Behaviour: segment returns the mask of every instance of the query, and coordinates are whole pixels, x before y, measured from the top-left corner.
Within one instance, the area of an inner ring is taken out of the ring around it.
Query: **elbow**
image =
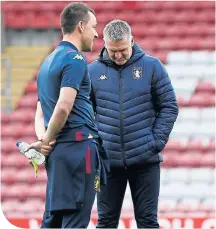
[[[178,117],[179,111],[179,107],[177,103],[176,108],[176,112]]]
[[[172,110],[173,115],[177,116],[176,117],[176,119],[179,113],[179,108],[178,104],[176,100],[172,100],[174,101],[170,104],[171,106],[170,107]]]
[[[38,120],[43,120],[44,118],[44,117],[43,113],[36,112],[35,117],[35,121]]]
[[[174,123],[177,119],[179,112],[179,108],[177,102],[176,102],[173,107],[172,109],[172,113],[174,121]]]
[[[177,100],[175,94],[173,94],[173,95],[167,102],[169,103],[167,105],[169,106],[170,105],[171,110],[172,108],[172,113],[175,117],[175,119],[177,119],[179,112],[179,108]]]
[[[179,112],[179,106],[176,99],[175,100],[175,104],[176,116],[178,116]]]
[[[179,112],[178,105],[174,115],[175,117],[175,122],[177,120]]]
[[[59,103],[58,103],[56,107],[58,111],[61,115],[62,117],[66,116],[67,118],[70,113],[72,108],[71,105],[65,102],[61,102]]]

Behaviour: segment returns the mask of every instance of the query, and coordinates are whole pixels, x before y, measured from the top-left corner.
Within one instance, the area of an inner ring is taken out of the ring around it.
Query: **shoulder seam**
[[[90,65],[96,62],[100,62],[97,60],[95,60],[87,64]]]

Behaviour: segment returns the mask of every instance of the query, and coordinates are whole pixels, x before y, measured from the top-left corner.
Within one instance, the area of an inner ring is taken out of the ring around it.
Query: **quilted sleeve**
[[[155,61],[154,67],[154,71],[152,81],[152,97],[155,108],[157,113],[153,128],[153,134],[156,141],[156,145],[158,150],[161,151],[165,146],[169,138],[169,136],[173,128],[173,127],[178,115],[178,107],[174,90],[167,72],[162,63],[157,58]]]

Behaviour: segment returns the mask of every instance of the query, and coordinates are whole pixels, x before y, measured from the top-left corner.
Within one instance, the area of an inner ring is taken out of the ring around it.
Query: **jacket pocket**
[[[163,150],[165,146],[165,145],[164,141],[160,140],[155,140],[156,145],[156,149],[157,148],[159,152]]]
[[[162,151],[165,146],[165,142],[164,141],[160,139],[156,139],[153,133],[152,135],[154,139],[154,142],[155,146],[158,151],[158,152]]]

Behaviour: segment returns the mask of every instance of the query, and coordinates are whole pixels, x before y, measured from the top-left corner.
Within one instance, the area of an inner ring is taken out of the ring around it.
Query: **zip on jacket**
[[[119,76],[120,81],[119,85],[120,93],[120,132],[121,146],[123,159],[123,163],[125,168],[127,167],[126,160],[125,152],[124,135],[124,127],[123,118],[124,120],[123,113],[123,98],[124,94],[123,87],[123,79],[122,70],[119,70],[120,78]]]

